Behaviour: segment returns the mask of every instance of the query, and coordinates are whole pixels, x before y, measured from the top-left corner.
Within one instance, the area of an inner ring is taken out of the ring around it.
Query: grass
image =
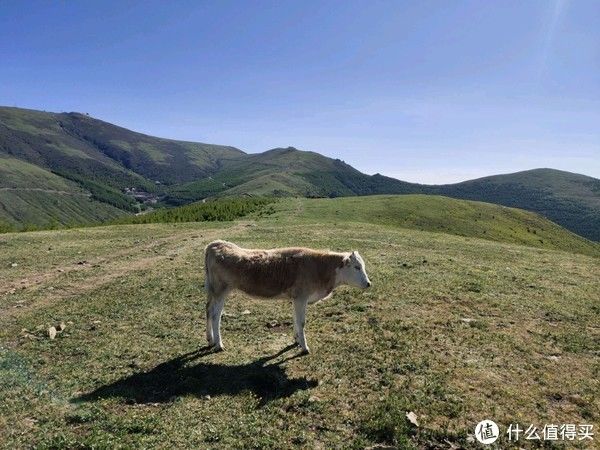
[[[489,202],[535,211],[566,228],[591,240],[600,241],[600,180],[587,176],[551,169],[535,169],[511,174],[497,175],[455,184],[432,187],[428,192],[459,198]]]
[[[430,195],[382,195],[384,196],[350,197],[331,199],[295,199],[276,203],[273,207],[272,217],[283,224],[300,222],[325,224],[334,227],[346,222],[356,222],[369,223],[390,227],[439,232],[550,249],[564,250],[596,256],[600,256],[600,245],[576,235],[534,213],[487,203],[460,200]]]
[[[600,259],[579,254],[365,222],[340,220],[336,225],[306,202],[293,200],[272,205],[275,212],[237,222],[128,225],[1,235],[0,245],[0,445],[7,448],[191,447],[196,448],[363,448],[377,444],[422,448],[453,445],[476,448],[467,439],[478,421],[490,417],[504,429],[510,423],[597,423],[600,416],[600,343],[598,303]],[[339,287],[331,299],[309,308],[307,334],[314,354],[301,358],[291,347],[291,307],[287,302],[258,300],[236,293],[227,301],[223,323],[225,353],[204,352],[202,247],[215,238],[228,239],[245,246],[260,247],[299,245],[362,252],[374,287],[366,291]],[[67,327],[53,340],[48,339],[46,328],[63,322]],[[407,411],[417,414],[418,429],[406,421]]]
[[[108,204],[97,201],[90,194],[75,183],[32,164],[13,158],[0,156],[0,232],[32,228],[54,228],[60,225],[69,225],[97,223],[118,217],[125,213],[121,210]]]
[[[76,194],[29,191],[0,191],[0,204],[2,208],[1,219],[10,224],[17,230],[30,229],[51,229],[61,227],[69,227],[96,224],[122,216],[124,212],[109,205],[95,201],[84,194]]]

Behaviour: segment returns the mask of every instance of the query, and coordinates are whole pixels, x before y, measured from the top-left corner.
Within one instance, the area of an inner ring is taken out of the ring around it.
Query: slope
[[[56,223],[65,224],[95,222],[138,210],[137,201],[124,193],[126,188],[134,188],[138,191],[160,195],[164,184],[187,181],[202,177],[218,169],[221,159],[241,154],[240,150],[229,147],[169,140],[136,133],[78,113],[53,113],[0,106],[0,153],[3,170],[0,174],[0,183],[7,188],[12,170],[7,161],[20,161],[29,165],[17,174],[23,186],[36,185],[38,177],[43,186],[40,190],[20,190],[18,194],[14,190],[2,193],[3,217],[10,222],[17,222],[20,226]],[[96,202],[84,202],[73,197],[60,196],[63,208],[56,207],[58,199],[56,189],[43,183],[63,184],[70,180],[69,186],[78,186]]]
[[[511,174],[491,176],[456,184],[433,187],[427,191],[452,197],[489,202],[534,211],[576,233],[593,240],[600,241],[600,180],[583,175],[551,169],[535,169]]]
[[[6,235],[0,241],[0,334],[0,434],[4,448],[160,448],[169,445],[184,448],[483,448],[471,439],[476,423],[491,414],[503,432],[511,424],[595,424],[600,416],[598,377],[600,336],[598,303],[600,258],[368,223],[298,222],[294,224],[246,220],[241,223],[211,223],[130,225]],[[300,245],[338,250],[358,249],[365,260],[373,286],[367,290],[339,286],[329,299],[309,307],[306,334],[314,354],[301,357],[293,346],[292,308],[289,302],[256,299],[234,292],[226,303],[222,326],[226,352],[212,353],[205,349],[201,260],[203,248],[214,239],[227,239],[243,245],[260,247]],[[502,432],[496,448],[515,447]],[[405,418],[408,410],[418,416],[418,429]],[[60,326],[61,332],[49,340],[48,328]]]
[[[47,227],[57,224],[84,224],[104,221],[118,217],[124,214],[122,210],[94,199],[91,194],[72,182],[39,167],[29,163],[0,155],[0,222],[5,223],[4,228],[18,228],[23,224]]]
[[[600,256],[600,245],[579,236],[532,212],[487,203],[455,199],[432,195],[380,195],[376,196],[348,197],[332,199],[303,199],[283,200],[275,204],[275,213],[270,216],[280,224],[314,223],[327,224],[333,227],[343,223],[366,223],[426,231],[438,232],[473,238],[480,238],[500,242]]]
[[[80,113],[52,113],[14,108],[0,107],[0,151],[20,159],[51,169],[70,171],[80,175],[97,177],[114,187],[136,186],[145,187],[153,185],[155,181],[167,184],[186,182],[207,175],[218,168],[221,159],[241,155],[241,151],[232,147],[179,141],[153,137],[125,129]],[[100,174],[94,175],[98,169]]]
[[[189,201],[216,195],[234,195],[253,194],[283,196],[332,197],[386,193],[395,194],[420,192],[421,186],[378,175],[370,176],[362,173],[339,159],[332,159],[314,152],[298,150],[292,147],[273,149],[262,153],[243,155],[223,161],[221,169],[209,178],[175,187],[169,191],[171,195],[167,199],[171,204],[182,200]]]
[[[181,205],[214,196],[265,195],[281,196],[324,197],[383,194],[432,194],[494,203],[534,211],[589,239],[600,241],[600,180],[576,174],[549,169],[537,169],[513,174],[492,176],[457,184],[434,186],[414,184],[379,175],[366,175],[340,160],[329,158],[314,152],[301,151],[292,147],[275,149],[257,154],[246,154],[232,147],[168,140],[137,133],[78,113],[52,113],[14,108],[0,108],[0,154],[28,162],[76,183],[92,195],[93,199],[125,211],[138,211],[137,201],[124,193],[126,188],[133,188],[149,195],[166,205]],[[36,223],[46,221],[36,215],[32,215]],[[17,211],[15,217],[24,216],[27,211]],[[67,218],[60,218],[59,222],[66,223]]]

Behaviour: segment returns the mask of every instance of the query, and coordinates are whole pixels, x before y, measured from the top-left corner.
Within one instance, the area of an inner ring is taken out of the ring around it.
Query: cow
[[[280,248],[264,250],[242,248],[230,242],[218,240],[209,244],[205,249],[205,289],[207,294],[206,315],[206,337],[209,345],[217,351],[224,350],[220,330],[221,317],[226,297],[234,288],[254,297],[265,298],[287,298],[292,300],[294,311],[294,331],[295,341],[300,347],[303,354],[310,353],[304,331],[307,304],[315,303],[331,296],[334,289],[340,285],[348,285],[365,289],[371,286],[364,262],[357,251],[344,253],[314,250],[307,248]]]

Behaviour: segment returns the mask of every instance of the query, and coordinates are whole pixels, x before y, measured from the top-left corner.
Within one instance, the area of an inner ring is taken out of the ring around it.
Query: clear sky
[[[441,183],[538,167],[551,167],[600,177],[600,0],[437,1],[203,1],[52,1],[0,1],[0,104],[52,111],[80,111],[134,130],[164,137],[232,145],[249,152],[292,146],[342,159],[364,172],[384,174],[412,182]]]

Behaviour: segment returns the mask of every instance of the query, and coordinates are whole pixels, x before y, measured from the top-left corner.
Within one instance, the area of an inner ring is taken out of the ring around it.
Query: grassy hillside
[[[448,196],[495,203],[534,211],[576,233],[596,241],[600,241],[600,180],[582,175],[550,169],[537,169],[510,174],[492,176],[451,185],[435,187],[432,191]]]
[[[89,192],[84,190],[77,184],[32,164],[0,155],[0,224],[4,224],[6,228],[20,229],[25,223],[29,226],[50,227],[61,224],[66,225],[84,224],[105,221],[124,215],[123,211],[108,204],[96,200]]]
[[[52,113],[14,108],[0,107],[0,152],[50,169],[63,171],[91,178],[117,188],[136,186],[149,189],[157,181],[168,184],[190,181],[207,175],[217,169],[222,159],[240,155],[241,151],[232,147],[179,141],[159,138],[137,133],[79,113]]]
[[[541,169],[491,177],[450,185],[431,186],[406,183],[379,175],[370,176],[363,174],[340,160],[334,160],[315,153],[290,148],[273,150],[259,154],[242,156],[224,161],[221,169],[210,177],[194,182],[172,187],[167,198],[168,203],[179,204],[207,197],[246,194],[313,197],[331,197],[382,194],[420,194],[439,195],[498,204],[534,211],[576,233],[593,240],[600,241],[600,180],[576,174],[547,169]]]
[[[378,444],[403,448],[480,448],[470,441],[476,423],[486,417],[498,422],[502,435],[497,445],[508,449],[505,432],[508,424],[597,424],[600,419],[600,344],[598,303],[600,259],[578,254],[389,226],[395,219],[374,206],[371,214],[355,210],[362,222],[339,221],[333,226],[328,200],[291,202],[295,215],[288,208],[261,220],[243,222],[133,225],[2,235],[0,239],[0,444],[4,448],[96,448],[168,446],[182,448],[366,448]],[[331,299],[308,308],[307,337],[313,353],[302,358],[292,347],[291,312],[289,302],[256,300],[236,293],[227,302],[222,326],[226,352],[214,354],[204,350],[203,247],[217,237],[253,247],[302,245],[335,250],[360,250],[374,286],[367,291],[339,287]],[[63,323],[66,328],[51,340],[46,329]],[[344,198],[341,211],[347,219],[353,206]],[[410,425],[405,415],[411,410],[420,426]],[[328,216],[319,224],[320,213]],[[573,444],[588,449],[582,441]]]
[[[190,201],[217,195],[234,195],[251,194],[279,196],[328,197],[375,194],[380,193],[410,193],[419,192],[419,186],[379,175],[371,176],[362,173],[340,160],[326,157],[314,152],[303,151],[291,147],[270,150],[259,154],[249,154],[223,161],[221,169],[209,178],[175,187],[170,190],[171,196],[166,200],[175,203],[183,199]]]
[[[127,212],[138,211],[137,202],[123,192],[127,187],[153,195],[163,205],[178,206],[211,197],[250,195],[272,196],[331,197],[382,194],[433,194],[494,203],[534,211],[589,239],[600,241],[600,179],[548,169],[542,169],[489,177],[451,185],[432,186],[407,183],[377,174],[372,176],[364,174],[338,159],[329,158],[314,152],[301,151],[294,148],[279,148],[256,154],[246,154],[232,147],[168,140],[137,133],[78,113],[51,113],[13,108],[0,107],[0,155],[24,161],[76,183],[97,201]],[[77,211],[77,203],[67,210],[78,213],[64,218],[51,214],[57,221],[78,220],[89,215],[87,210]],[[15,217],[32,215],[35,223],[44,223],[49,218],[32,211],[19,210]],[[32,199],[33,203],[45,203],[47,198]]]
[[[278,202],[273,207],[275,211],[271,216],[282,224],[293,224],[297,222],[325,224],[332,227],[356,222],[419,230],[447,233],[461,236],[486,239],[502,242],[519,244],[548,249],[554,249],[600,256],[600,245],[583,238],[534,213],[487,203],[459,200],[446,197],[429,195],[397,195],[393,196],[374,196],[327,199],[296,199]]]
[[[22,225],[43,225],[49,222],[63,224],[95,222],[116,217],[124,213],[137,211],[136,201],[124,194],[125,187],[161,195],[163,185],[184,182],[207,176],[218,168],[222,159],[242,154],[240,150],[230,147],[186,142],[157,138],[133,132],[79,113],[52,113],[14,108],[0,107],[0,156],[3,164],[10,159],[11,167],[0,168],[0,184],[4,186],[14,182],[27,186],[42,185],[43,190],[0,193],[0,200],[6,207],[0,217]],[[79,187],[78,191],[88,193],[95,202],[84,202],[76,198],[49,192],[54,184],[66,184]],[[10,173],[14,171],[15,159],[29,165],[27,170],[20,170],[17,175]],[[55,207],[59,199],[63,208]]]

